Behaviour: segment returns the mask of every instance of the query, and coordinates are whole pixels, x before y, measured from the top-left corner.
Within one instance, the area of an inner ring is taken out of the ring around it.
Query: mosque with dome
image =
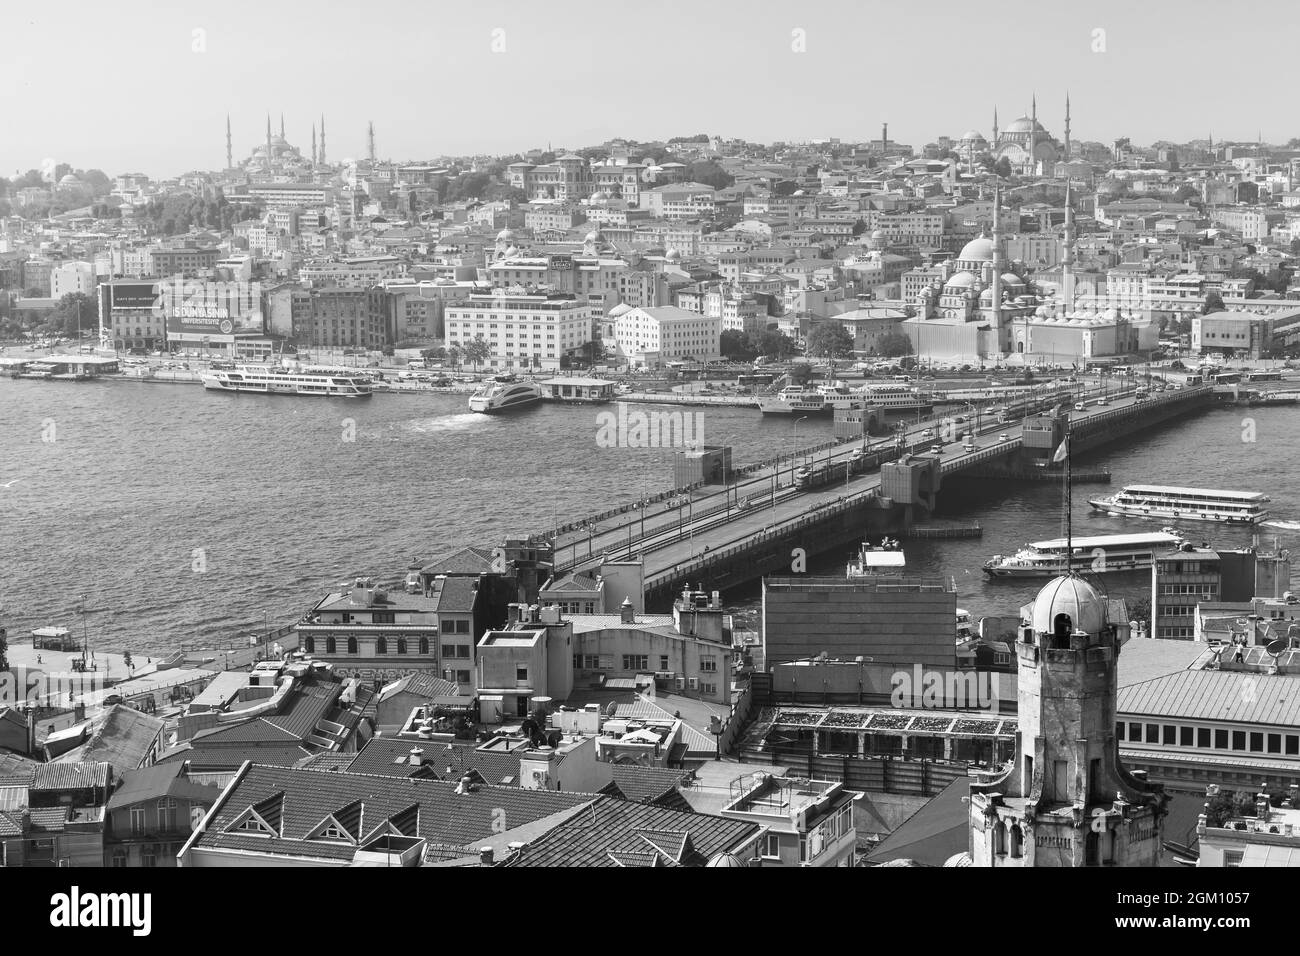
[[[289,143],[285,136],[284,119],[281,115],[278,135],[273,132],[270,115],[267,116],[265,140],[254,148],[248,158],[236,167],[234,163],[229,116],[227,120],[227,168],[238,168],[250,174],[280,174],[301,172],[325,165],[325,121],[322,115],[319,125],[319,142],[317,124],[312,125],[310,156],[305,156],[300,148]]]
[[[999,129],[997,110],[994,108],[992,138],[988,139],[977,130],[968,130],[956,144],[956,151],[967,160],[973,171],[975,157],[988,152],[996,163],[1005,157],[1016,177],[1054,176],[1057,163],[1068,159],[1070,151],[1070,102],[1067,94],[1065,106],[1064,143],[1057,142],[1037,119],[1036,95],[1033,99],[1030,114],[1015,119],[1007,128]]]
[[[1121,355],[1154,348],[1159,329],[1149,315],[1126,312],[1077,295],[1073,272],[1074,256],[1073,217],[1070,188],[1067,183],[1065,228],[1062,240],[1061,289],[1040,295],[1025,277],[1023,263],[1016,269],[1005,261],[1000,223],[1001,190],[995,190],[993,232],[971,240],[953,260],[943,263],[938,275],[909,302],[917,316],[902,322],[902,329],[912,341],[914,353],[923,358],[979,363],[1012,359],[1026,363],[1040,361],[1081,363],[1098,356]]]

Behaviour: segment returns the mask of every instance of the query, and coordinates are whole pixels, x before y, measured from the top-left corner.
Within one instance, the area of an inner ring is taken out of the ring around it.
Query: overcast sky
[[[111,174],[136,170],[158,178],[225,166],[225,114],[231,114],[236,162],[264,138],[266,114],[284,115],[287,139],[307,152],[314,118],[326,115],[330,161],[364,155],[366,122],[374,120],[379,157],[406,160],[451,154],[519,152],[549,143],[574,148],[619,136],[642,141],[703,132],[759,141],[874,138],[887,120],[891,138],[918,146],[975,127],[988,136],[995,103],[1003,126],[1026,111],[1037,92],[1040,123],[1060,138],[1066,91],[1070,92],[1074,139],[1130,138],[1137,144],[1204,137],[1282,142],[1300,133],[1285,102],[1300,5],[1282,0],[1099,0],[1062,10],[1056,0],[932,0],[922,3],[873,0],[665,0],[636,4],[619,0],[500,0],[287,4],[280,0],[156,3],[65,0],[46,6],[24,4],[6,12],[0,46],[0,174],[11,176],[50,159]]]

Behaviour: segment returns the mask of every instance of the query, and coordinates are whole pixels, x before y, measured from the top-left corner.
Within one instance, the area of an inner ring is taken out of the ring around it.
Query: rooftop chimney
[[[631,624],[635,623],[635,611],[629,596],[626,596],[620,607],[620,617],[621,623],[627,624]]]
[[[482,866],[491,866],[493,863],[494,852],[493,848],[489,846],[480,848],[480,862]]]
[[[417,747],[410,750],[408,760],[409,764],[417,767],[422,765],[423,750]]]

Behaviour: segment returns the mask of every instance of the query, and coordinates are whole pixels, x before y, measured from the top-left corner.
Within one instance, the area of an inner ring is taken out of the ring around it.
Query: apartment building
[[[492,369],[534,369],[558,370],[567,359],[578,355],[592,343],[596,323],[602,313],[600,307],[571,293],[555,292],[493,293],[471,295],[448,305],[445,312],[446,340],[448,346],[462,346],[475,339],[484,339],[492,348],[483,365]]]
[[[720,359],[721,318],[703,316],[675,306],[662,306],[655,308],[634,308],[620,315],[615,322],[613,349],[621,360],[656,368],[669,361],[684,359],[711,361]]]

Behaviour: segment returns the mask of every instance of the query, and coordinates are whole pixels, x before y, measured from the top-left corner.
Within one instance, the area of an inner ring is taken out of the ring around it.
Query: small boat
[[[471,411],[487,414],[496,414],[538,404],[542,399],[542,389],[533,382],[510,382],[492,381],[475,391],[467,401]]]
[[[831,414],[834,410],[834,404],[827,400],[827,396],[814,387],[789,386],[784,388],[775,396],[760,397],[757,404],[763,415],[784,414],[814,415]]]

